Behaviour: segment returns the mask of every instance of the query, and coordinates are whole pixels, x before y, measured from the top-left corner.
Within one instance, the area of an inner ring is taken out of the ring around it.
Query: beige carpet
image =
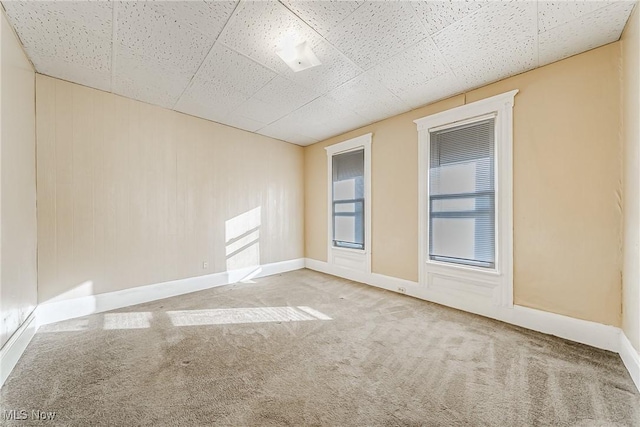
[[[534,425],[565,426],[640,426],[640,397],[617,355],[547,336],[444,307],[307,270],[302,270],[243,284],[237,284],[55,324],[40,329],[0,393],[2,410],[56,411],[54,422],[0,421],[5,425],[124,425],[200,426],[205,425],[262,426],[276,425],[371,426],[525,426]]]

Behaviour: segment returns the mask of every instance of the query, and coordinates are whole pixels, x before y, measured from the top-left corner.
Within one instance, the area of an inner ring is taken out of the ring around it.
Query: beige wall
[[[620,44],[614,43],[502,81],[371,125],[305,148],[305,253],[308,258],[327,261],[326,156],[324,147],[372,131],[372,272],[414,281],[418,280],[417,165],[417,133],[414,119],[514,89],[519,89],[514,108],[514,282],[515,304],[617,326],[621,323],[621,164],[619,78]]]
[[[621,39],[622,55],[622,112],[624,151],[624,250],[623,273],[623,315],[622,326],[626,335],[636,349],[640,351],[640,84],[639,80],[640,64],[640,10],[636,7],[628,22]]]
[[[303,150],[298,146],[37,74],[38,230],[39,301],[102,293],[153,283],[225,271],[238,268],[303,257]]]
[[[36,231],[36,177],[35,154],[35,73],[22,48],[5,17],[0,11],[0,195],[0,273],[0,348],[19,327],[33,310],[37,302]]]

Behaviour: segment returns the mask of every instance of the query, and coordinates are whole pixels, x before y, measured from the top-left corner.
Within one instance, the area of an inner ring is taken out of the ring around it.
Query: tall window
[[[325,147],[327,158],[327,263],[344,271],[371,273],[371,154],[372,134],[369,133]]]
[[[333,245],[339,247],[357,249],[365,249],[365,227],[364,208],[365,204],[364,163],[364,149],[359,149],[354,151],[333,155],[332,160],[332,189]]]
[[[415,120],[418,130],[419,196],[419,279],[422,295],[430,300],[461,309],[498,315],[493,307],[513,308],[513,107],[517,89],[504,93],[446,110]]]
[[[478,267],[495,268],[495,188],[494,184],[495,170],[495,117],[461,125],[430,131],[429,188],[429,259],[436,261],[441,261]]]

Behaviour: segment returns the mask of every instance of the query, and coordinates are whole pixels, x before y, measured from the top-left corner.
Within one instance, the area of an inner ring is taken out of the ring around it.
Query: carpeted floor
[[[241,284],[232,285],[50,325],[40,329],[0,393],[1,410],[28,410],[27,421],[0,420],[5,425],[125,426],[144,425],[189,426],[212,425],[255,426],[285,425],[336,426],[539,426],[640,426],[640,396],[617,355],[305,269]],[[53,422],[33,421],[31,410],[56,411]]]

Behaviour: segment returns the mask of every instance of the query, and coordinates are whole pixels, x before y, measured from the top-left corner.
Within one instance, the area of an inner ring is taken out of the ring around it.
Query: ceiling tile
[[[427,36],[426,30],[412,9],[408,2],[384,2],[366,2],[329,32],[326,37],[332,44],[363,69],[368,69],[423,39]]]
[[[435,42],[456,75],[461,72],[467,80],[488,82],[535,66],[537,61],[537,48],[536,44],[537,28],[536,4],[532,2],[511,2],[509,3],[491,3],[474,13],[442,30],[433,37]]]
[[[457,77],[452,73],[448,73],[440,75],[422,84],[409,87],[397,93],[397,96],[413,108],[417,108],[462,92],[471,87],[467,82],[462,79]]]
[[[158,13],[182,25],[188,26],[214,40],[217,38],[233,12],[238,2],[239,1],[226,1],[222,0],[210,1],[199,1],[190,0],[186,1],[152,1],[147,3],[148,6]]]
[[[43,28],[52,29],[51,24],[59,25],[63,27],[71,26],[79,27],[95,36],[105,38],[110,40],[112,36],[112,4],[108,2],[34,1],[4,1],[3,5],[10,19],[17,28],[24,29],[28,27],[33,31]]]
[[[251,132],[254,132],[262,128],[267,124],[257,121],[248,118],[233,114],[228,114],[224,119],[223,123],[227,125],[231,126]]]
[[[403,52],[378,65],[367,72],[371,76],[397,95],[421,89],[426,83],[439,76],[451,72],[448,66],[445,62],[439,50],[431,39],[427,38],[409,48]]]
[[[129,98],[155,105],[170,109],[172,108],[180,94],[177,95],[168,91],[163,88],[156,87],[151,85],[144,85],[135,80],[119,77],[115,77],[113,85],[113,93]]]
[[[144,2],[119,2],[116,7],[117,13],[117,43],[127,48],[137,56],[150,58],[163,66],[195,73],[213,44],[215,37],[206,36],[186,25],[180,23],[173,19],[157,13],[150,3]]]
[[[101,71],[84,67],[78,64],[73,64],[59,59],[55,57],[51,57],[40,55],[39,54],[36,68],[39,73],[86,86],[106,91],[111,91],[111,72],[107,70]]]
[[[263,123],[265,125],[273,122],[293,111],[296,108],[286,108],[282,105],[275,105],[264,102],[255,98],[251,98],[239,106],[233,113],[237,115],[255,121]]]
[[[298,133],[294,131],[286,124],[275,122],[257,131],[259,134],[273,138],[282,140],[303,146],[310,145],[319,141],[318,140]]]
[[[355,112],[372,122],[410,110],[410,107],[383,86],[371,78],[365,75],[360,75],[329,93],[329,97],[343,107]]]
[[[197,72],[197,76],[205,80],[216,80],[234,89],[244,93],[250,96],[260,89],[278,74],[252,60],[230,49],[217,42],[213,47]]]
[[[355,113],[351,110],[342,106],[327,96],[322,96],[307,104],[276,122],[282,125],[286,126],[294,132],[310,137],[314,139],[321,140],[348,130],[363,126],[372,121]]]
[[[489,2],[478,0],[447,0],[445,1],[413,1],[411,4],[420,18],[423,20],[429,34],[433,34],[441,30],[481,8]]]
[[[4,2],[8,17],[14,26],[28,55],[39,73],[46,69],[51,73],[54,69],[60,72],[66,70],[64,74],[49,74],[69,81],[74,76],[81,76],[86,73],[81,70],[93,70],[99,73],[109,73],[111,66],[111,32],[106,33],[106,27],[111,28],[112,10],[108,4],[52,2],[54,3],[28,2]],[[74,73],[72,64],[80,69]]]
[[[537,64],[535,38],[527,38],[517,43],[513,43],[503,46],[499,55],[487,55],[486,57],[464,64],[458,68],[454,68],[453,72],[464,85],[467,90],[479,87],[523,72],[534,68]]]
[[[261,101],[280,111],[293,111],[321,95],[321,92],[296,84],[280,76],[272,80],[252,97]]]
[[[339,23],[364,3],[364,0],[350,1],[337,0],[319,1],[309,1],[281,0],[290,10],[321,34],[325,35],[331,28]]]
[[[195,77],[174,108],[179,111],[196,116],[223,123],[226,116],[249,98],[246,94],[231,88],[218,81],[209,81]],[[211,102],[211,100],[216,100],[216,102]]]
[[[539,60],[541,66],[585,51],[618,40],[634,6],[633,2],[617,2],[588,14],[580,18],[554,28],[539,35]]]
[[[582,16],[605,6],[612,2],[602,1],[581,0],[579,1],[542,1],[538,2],[538,30],[540,34],[553,28],[571,21]]]
[[[191,80],[192,75],[183,71],[165,67],[148,58],[141,58],[126,48],[120,47],[116,54],[116,65],[113,91],[118,94],[168,108],[172,108]],[[160,74],[159,69],[163,70]]]
[[[220,36],[219,40],[229,47],[276,71],[286,73],[289,68],[275,53],[283,41],[289,39],[294,42],[308,41],[313,47],[320,40],[320,36],[279,2],[271,1],[247,1],[240,4],[236,12]]]

